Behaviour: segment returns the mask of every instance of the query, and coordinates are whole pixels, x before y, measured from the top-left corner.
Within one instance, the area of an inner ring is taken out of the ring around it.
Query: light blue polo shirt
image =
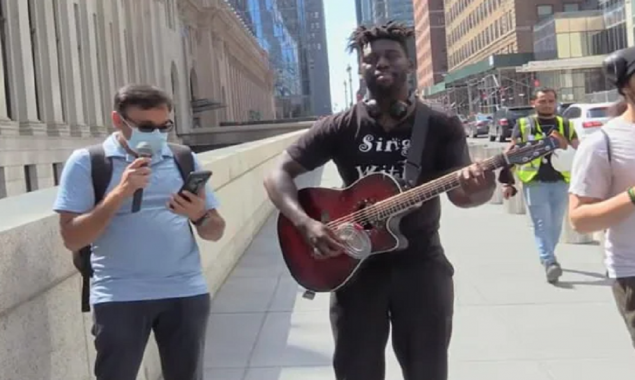
[[[132,196],[124,202],[101,237],[93,245],[92,265],[94,272],[91,288],[91,304],[108,302],[150,300],[193,296],[208,293],[207,284],[202,272],[199,248],[190,230],[188,218],[172,213],[166,205],[173,194],[177,193],[184,183],[170,149],[166,147],[160,157],[156,155],[151,164],[152,173],[150,184],[144,191],[141,211],[131,214]],[[66,162],[61,178],[58,194],[54,206],[56,212],[64,211],[81,214],[91,211],[94,207],[94,195],[91,177],[91,164],[88,149],[75,150]],[[106,156],[112,158],[113,174],[107,192],[111,191],[120,181],[124,169],[134,160],[119,143],[113,133],[103,144]],[[215,209],[219,204],[213,190],[207,185],[206,192],[207,209]],[[195,170],[200,170],[201,166],[194,153]]]

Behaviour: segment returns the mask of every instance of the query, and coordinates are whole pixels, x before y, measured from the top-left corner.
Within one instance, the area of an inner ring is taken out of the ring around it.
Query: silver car
[[[466,125],[466,133],[468,137],[476,138],[480,136],[489,134],[490,127],[493,121],[492,115],[483,114],[479,114],[472,115]]]

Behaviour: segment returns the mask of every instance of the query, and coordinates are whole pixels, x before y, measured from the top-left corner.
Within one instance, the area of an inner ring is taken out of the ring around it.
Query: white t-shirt
[[[619,117],[608,122],[602,129],[609,135],[611,154],[611,162],[608,161],[606,137],[599,131],[590,135],[581,142],[573,163],[571,183],[569,192],[578,196],[595,198],[605,200],[625,191],[635,184],[635,124],[626,121]],[[622,222],[609,228],[606,235],[605,248],[605,264],[610,277],[615,278],[630,277],[635,276],[635,208],[633,214]]]

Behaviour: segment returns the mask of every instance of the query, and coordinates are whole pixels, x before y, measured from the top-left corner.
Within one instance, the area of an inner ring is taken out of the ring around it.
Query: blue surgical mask
[[[140,132],[137,128],[131,127],[132,132],[131,137],[127,141],[129,148],[136,151],[137,146],[142,142],[149,144],[152,148],[154,155],[160,154],[167,145],[168,133],[163,133],[156,129],[151,132]]]

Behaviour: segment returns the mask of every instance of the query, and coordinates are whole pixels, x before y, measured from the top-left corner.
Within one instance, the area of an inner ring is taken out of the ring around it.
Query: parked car
[[[493,121],[488,132],[490,141],[495,141],[504,142],[509,138],[510,138],[514,127],[518,119],[531,115],[535,112],[534,108],[531,106],[519,106],[517,107],[504,107],[500,109],[494,114]]]
[[[609,114],[609,110],[613,103],[609,102],[603,103],[577,103],[573,104],[563,113],[563,117],[567,118],[572,121],[579,139],[581,140],[592,133],[597,131],[610,119]]]
[[[559,115],[563,115],[563,114],[573,103],[560,103],[557,108],[557,112]]]
[[[492,115],[482,114],[479,113],[474,115],[469,118],[467,124],[465,124],[467,136],[474,138],[488,133],[492,122]]]

